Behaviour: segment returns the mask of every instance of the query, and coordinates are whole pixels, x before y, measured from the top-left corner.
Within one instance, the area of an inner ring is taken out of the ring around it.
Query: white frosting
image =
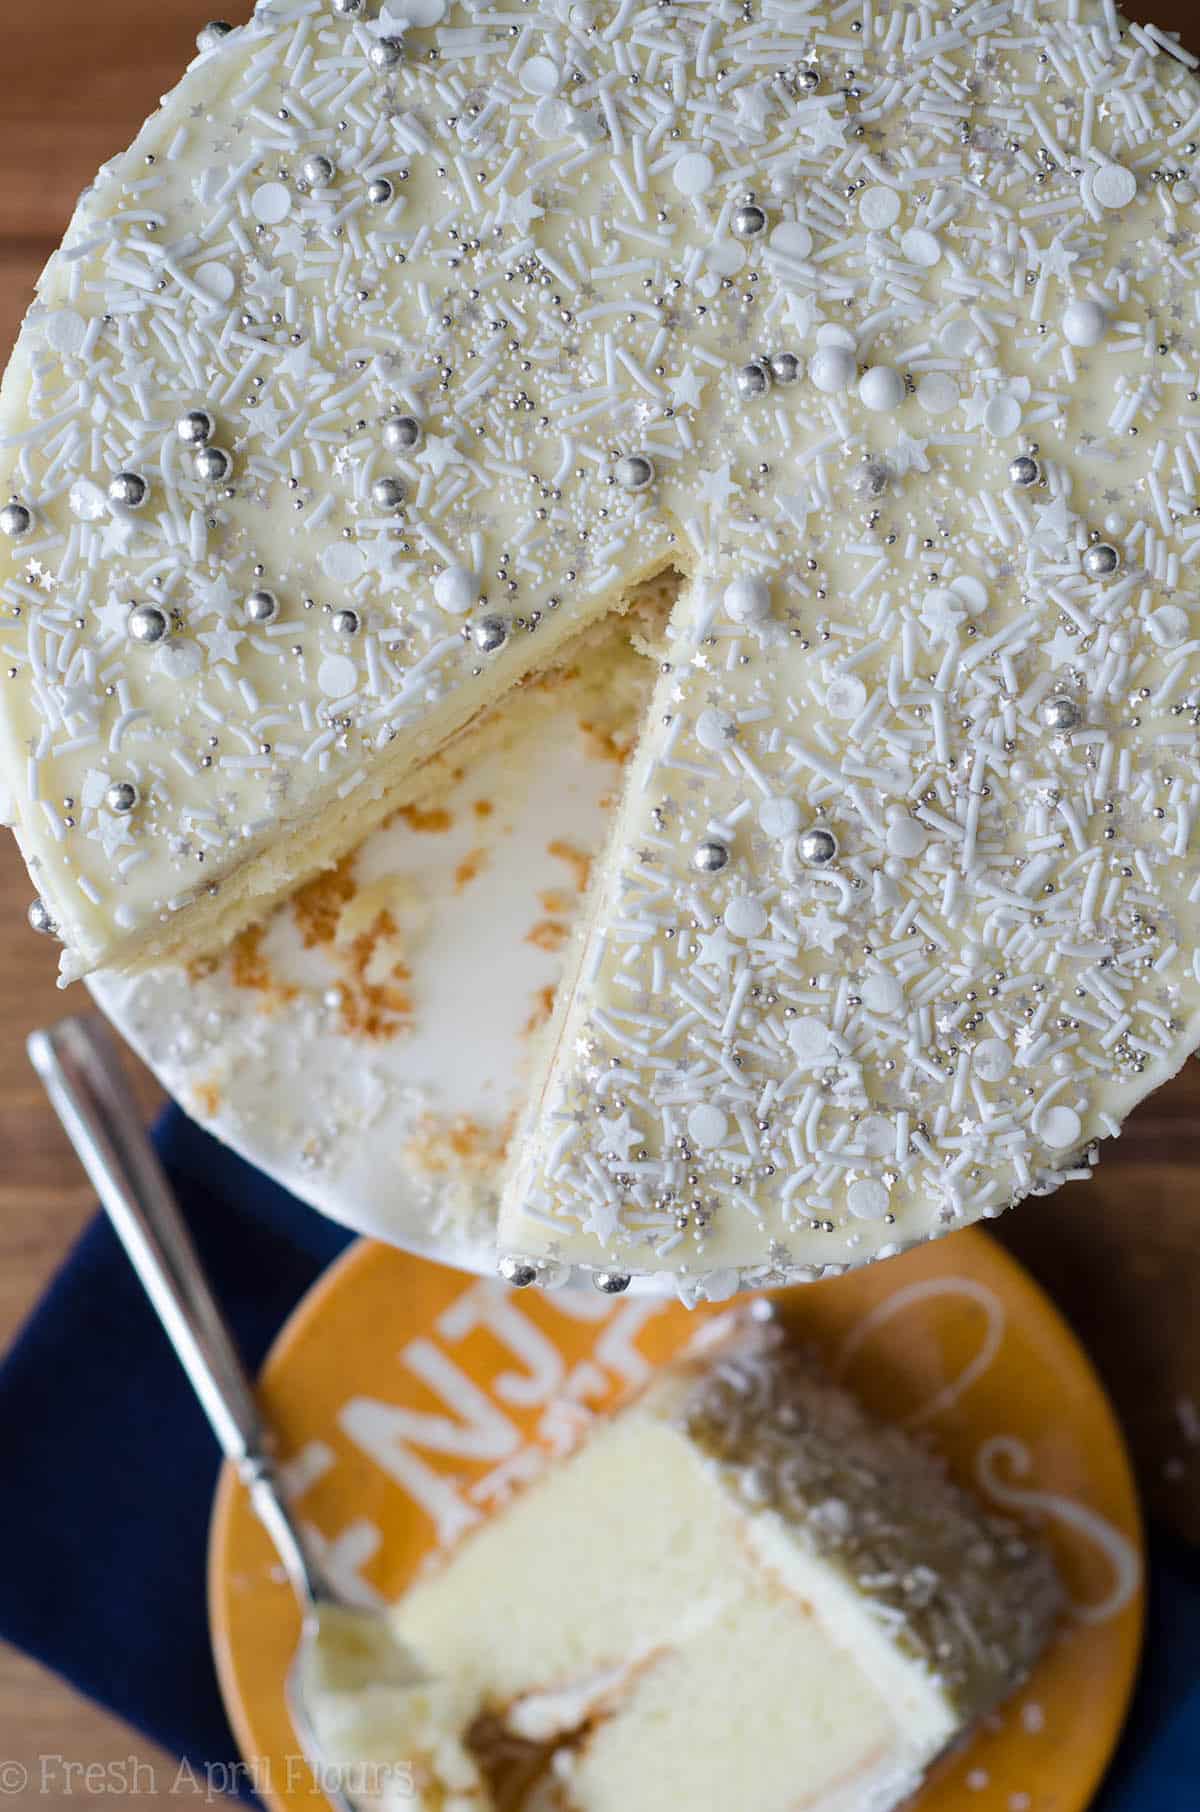
[[[919,10],[681,8],[631,0],[497,18],[466,6],[345,21],[319,0],[274,0],[206,55],[84,204],[19,344],[0,410],[15,500],[3,513],[0,755],[21,841],[74,970],[216,935],[369,831],[404,773],[513,681],[668,561],[689,575],[624,808],[525,1126],[500,1232],[517,1259],[676,1276],[685,1292],[835,1271],[984,1215],[1088,1167],[1081,1154],[1196,1043],[1194,860],[1200,682],[1187,605],[1199,530],[1192,161],[1200,95],[1177,45],[1094,4],[999,0]],[[700,1150],[686,1132],[697,1104],[726,1116],[727,1136]],[[973,1062],[977,1044],[1001,1044],[1012,1061],[993,1083]],[[736,933],[724,915],[749,898],[767,915],[762,930]],[[187,448],[175,424],[204,408],[212,445]],[[874,1010],[862,990],[876,976],[901,988]],[[421,425],[407,453],[389,424],[402,413]],[[263,586],[280,602],[267,622],[247,602]],[[891,1155],[860,1127],[887,1122]]]
[[[625,804],[502,1203],[500,1245],[525,1262],[588,1267],[611,1289],[632,1273],[674,1272],[685,1296],[840,1270],[981,1217],[1087,1169],[1135,1100],[1176,1068],[1197,1040],[1195,811],[1200,803],[1200,638],[1192,637],[1190,568],[1200,547],[1194,223],[1164,179],[1188,172],[1200,131],[1200,90],[1165,37],[1122,31],[1101,8],[1030,4],[803,18],[818,76],[761,89],[766,119],[705,134],[717,181],[752,189],[767,218],[725,300],[709,299],[735,360],[786,346],[808,363],[800,378],[763,387],[739,374],[718,457],[697,458],[696,503],[684,526],[697,579],[683,599]],[[724,92],[737,102],[779,24],[765,18],[726,28]],[[741,937],[727,922],[750,896],[765,921]],[[770,610],[745,610],[751,581]]]

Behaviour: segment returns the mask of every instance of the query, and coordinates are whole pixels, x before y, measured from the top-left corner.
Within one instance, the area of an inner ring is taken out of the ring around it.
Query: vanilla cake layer
[[[269,0],[243,32],[208,32],[196,67],[90,195],[45,277],[0,398],[0,449],[12,498],[0,511],[0,758],[15,826],[43,897],[34,919],[65,937],[65,972],[201,950],[364,836],[422,761],[513,684],[667,563],[686,576],[633,774],[514,1150],[499,1232],[510,1278],[559,1282],[575,1266],[615,1290],[634,1272],[668,1275],[686,1296],[839,1271],[1087,1173],[1095,1144],[1195,1046],[1199,680],[1190,577],[1200,544],[1200,356],[1194,344],[1199,90],[1179,45],[1094,0],[977,0],[916,10],[757,0],[747,8],[581,0],[503,15],[433,0]]]
[[[405,1760],[426,1808],[493,1805],[581,1812],[655,1812],[679,1803],[714,1812],[887,1812],[915,1789],[930,1763],[1021,1680],[1044,1644],[1057,1607],[1057,1587],[1045,1556],[957,1491],[905,1436],[870,1426],[855,1405],[787,1347],[754,1335],[662,1374],[640,1400],[594,1427],[584,1444],[470,1536],[396,1607],[394,1631],[426,1677],[419,1687],[361,1689],[361,1677],[339,1684],[334,1656],[319,1701],[318,1727],[334,1758],[348,1764]]]

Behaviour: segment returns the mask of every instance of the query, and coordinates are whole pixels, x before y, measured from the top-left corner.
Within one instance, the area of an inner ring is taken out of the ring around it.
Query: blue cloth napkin
[[[205,1605],[205,1546],[218,1460],[214,1440],[108,1223],[100,1217],[88,1228],[0,1368],[0,1634],[188,1763],[197,1778],[235,1781],[236,1747],[222,1709],[210,1656]],[[157,1132],[158,1147],[188,1215],[201,1253],[250,1366],[257,1366],[292,1307],[350,1238],[212,1140],[176,1110],[168,1111]],[[1200,1558],[1161,1537],[1154,1542],[1146,1663],[1133,1716],[1095,1812],[1196,1812],[1200,1804]]]

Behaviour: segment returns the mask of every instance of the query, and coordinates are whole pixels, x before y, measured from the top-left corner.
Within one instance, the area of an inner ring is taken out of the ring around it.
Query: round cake
[[[39,895],[33,921],[63,938],[66,975],[203,954],[362,841],[436,752],[525,675],[551,667],[648,574],[683,575],[638,744],[512,1144],[497,1233],[511,1282],[665,1274],[688,1296],[839,1271],[1088,1172],[1096,1143],[1195,1046],[1199,685],[1189,569],[1200,553],[1200,354],[1194,345],[1200,91],[1175,40],[1087,0],[920,5],[571,1],[499,11],[429,0],[269,0],[244,30],[206,29],[199,59],[132,148],[101,175],[46,274],[2,390],[0,765]]]

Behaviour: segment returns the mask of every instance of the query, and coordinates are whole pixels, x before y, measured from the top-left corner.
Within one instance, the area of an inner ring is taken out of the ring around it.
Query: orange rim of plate
[[[1085,1812],[1111,1756],[1135,1682],[1143,1620],[1144,1537],[1128,1454],[1108,1399],[1081,1345],[1039,1286],[982,1231],[971,1229],[837,1279],[773,1293],[781,1317],[881,1419],[903,1423],[935,1447],[956,1477],[991,1504],[1038,1529],[1052,1548],[1073,1606],[1029,1683],[959,1752],[942,1763],[911,1805],[914,1812]],[[701,1320],[728,1310],[580,1293],[516,1293],[369,1240],[353,1245],[310,1290],[277,1338],[260,1376],[261,1403],[276,1431],[297,1513],[341,1583],[388,1601],[397,1598],[428,1554],[504,1502],[549,1452],[573,1445],[590,1412],[611,1406],[693,1337]],[[216,1490],[209,1554],[209,1615],[221,1691],[243,1758],[240,1775],[274,1812],[310,1812],[327,1804],[293,1734],[283,1686],[301,1624],[290,1590],[244,1490],[227,1465]]]

